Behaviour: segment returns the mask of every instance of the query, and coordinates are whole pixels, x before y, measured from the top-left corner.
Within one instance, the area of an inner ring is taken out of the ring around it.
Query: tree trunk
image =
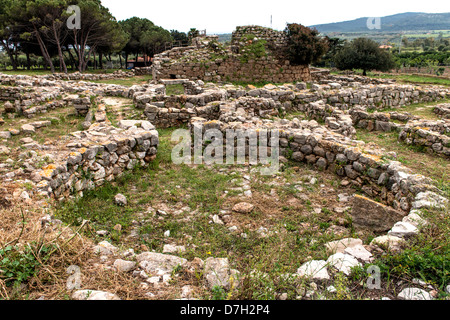
[[[17,70],[17,64],[13,54],[7,43],[5,44],[3,40],[1,42],[2,46],[7,53],[10,59],[13,70]]]
[[[60,61],[60,72],[65,72],[63,73],[67,74],[67,69],[62,52],[60,41],[60,38],[56,31],[55,23],[54,21],[52,25],[53,33],[57,46],[59,59]]]
[[[365,68],[363,71],[363,76],[366,76],[367,74]]]
[[[120,52],[119,54],[120,68],[121,69],[123,69],[122,62],[122,57]]]
[[[75,70],[76,68],[76,63],[75,59],[72,54],[70,49],[67,46],[66,51],[68,52],[69,58],[71,62],[72,66],[72,70]]]
[[[28,51],[24,54],[26,54],[27,66],[27,70],[30,70],[31,68],[31,64],[30,55]]]
[[[99,60],[98,58],[99,62],[99,68],[102,69],[103,69],[103,65],[102,58],[103,60],[103,55],[100,51],[99,53]]]
[[[46,47],[35,25],[33,25],[35,33],[35,35],[39,45],[44,58],[47,62],[50,67],[52,73],[55,73],[55,69],[53,63]]]

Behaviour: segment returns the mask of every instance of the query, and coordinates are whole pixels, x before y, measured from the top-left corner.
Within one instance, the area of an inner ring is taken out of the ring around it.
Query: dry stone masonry
[[[266,28],[254,26],[248,27],[238,27],[232,37],[232,47],[226,48],[218,43],[216,37],[199,38],[193,39],[193,46],[187,47],[174,48],[155,56],[153,62],[153,79],[157,80],[162,79],[178,78],[194,80],[213,81],[232,81],[259,82],[263,81],[279,83],[301,81],[309,81],[311,77],[309,66],[298,66],[290,65],[289,61],[277,56],[276,53],[283,49],[286,43],[282,33]],[[266,41],[266,54],[259,56],[254,56],[250,45],[261,40]]]
[[[192,134],[215,128],[225,136],[228,129],[239,130],[254,129],[258,135],[269,133],[266,145],[260,145],[270,153],[270,130],[278,131],[281,156],[296,162],[309,164],[317,169],[330,171],[366,194],[352,197],[352,225],[358,230],[368,230],[378,235],[371,243],[397,248],[409,237],[414,236],[426,222],[422,217],[422,210],[430,208],[446,208],[448,200],[429,178],[414,173],[395,159],[395,155],[355,139],[356,128],[382,132],[397,131],[401,141],[423,147],[446,157],[450,156],[448,104],[437,105],[433,111],[443,119],[436,121],[425,120],[407,113],[393,111],[383,112],[386,107],[392,109],[413,103],[438,101],[450,97],[449,89],[438,87],[399,85],[387,80],[375,80],[363,77],[322,75],[314,84],[302,82],[261,87],[206,83],[202,80],[225,80],[221,67],[230,67],[248,41],[245,36],[249,31],[256,38],[266,39],[268,48],[282,46],[285,40],[275,31],[259,27],[237,28],[233,36],[231,58],[218,57],[206,68],[205,62],[185,62],[193,55],[212,50],[221,53],[213,39],[195,39],[193,47],[173,49],[158,56],[153,69],[155,80],[147,84],[129,87],[80,81],[95,79],[87,75],[66,78],[62,75],[40,77],[0,75],[0,99],[3,103],[2,113],[9,117],[32,117],[58,107],[70,107],[79,115],[84,116],[83,131],[74,132],[51,143],[38,144],[28,137],[22,139],[24,149],[18,155],[19,169],[9,170],[14,161],[10,159],[0,165],[2,186],[10,186],[18,182],[32,186],[19,197],[29,200],[30,196],[50,197],[60,201],[75,196],[82,196],[85,191],[99,186],[138,166],[146,166],[155,159],[159,143],[158,128],[172,127],[187,124]],[[130,272],[144,283],[155,287],[168,285],[175,270],[181,268],[202,274],[208,289],[218,286],[228,289],[240,286],[240,272],[232,268],[227,258],[196,259],[189,261],[176,255],[186,250],[183,246],[165,245],[162,253],[145,251],[136,256],[133,251],[123,252],[104,240],[92,249],[104,258],[120,256],[111,266],[119,273]],[[318,281],[330,279],[329,269],[334,268],[348,276],[352,268],[372,262],[372,255],[359,239],[343,239],[326,244],[328,259],[307,261],[288,277],[305,277]],[[132,99],[136,109],[143,113],[140,120],[118,120],[114,127],[107,117],[105,105],[100,102],[104,96],[117,96]],[[78,290],[73,293],[72,299],[121,299],[116,295],[101,291]],[[285,64],[281,73],[287,78],[268,78],[263,81],[286,82],[309,77]],[[28,135],[42,127],[51,125],[51,121],[36,121],[24,124],[19,132]],[[249,214],[255,209],[251,203],[240,202],[232,208],[234,213]],[[3,129],[0,120],[0,141],[5,142],[18,132]],[[169,85],[183,85],[184,95],[167,95]],[[404,289],[398,297],[407,298],[428,293]],[[116,205],[127,206],[127,199],[118,193],[115,198]],[[257,75],[260,70],[254,65],[270,66],[270,58],[252,64]],[[0,154],[10,154],[12,150],[0,144]],[[214,224],[224,224],[219,215],[211,217]],[[183,288],[183,297],[189,297],[189,288]],[[129,76],[129,73],[118,73],[110,77]],[[240,62],[238,69],[250,74]],[[300,121],[295,114],[303,114],[306,119]],[[212,141],[201,141],[204,148]]]

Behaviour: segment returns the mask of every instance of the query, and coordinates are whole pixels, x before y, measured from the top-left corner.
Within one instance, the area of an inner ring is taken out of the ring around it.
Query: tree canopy
[[[334,60],[336,67],[341,70],[362,69],[363,71],[363,75],[366,75],[366,72],[370,70],[387,71],[394,68],[395,64],[390,52],[380,48],[378,43],[368,38],[357,38],[352,41],[345,44],[343,48],[336,53]]]
[[[294,65],[307,65],[319,61],[327,51],[329,47],[327,38],[320,37],[318,31],[304,26],[300,24],[293,23],[287,25],[285,31],[288,41],[288,45],[285,53],[287,58]]]
[[[31,54],[37,54],[43,57],[45,64],[55,73],[55,63],[59,65],[59,71],[67,72],[67,63],[81,72],[85,71],[92,58],[98,55],[100,66],[102,66],[102,56],[117,53],[133,54],[137,55],[142,54],[150,56],[165,50],[167,43],[173,41],[171,32],[153,24],[150,20],[135,17],[118,22],[100,0],[0,0],[0,47],[9,59],[13,69],[17,69],[19,51],[25,54],[28,60]],[[80,22],[79,28],[69,28],[67,22],[75,13],[68,11],[69,6],[78,6],[80,10],[78,17]],[[177,33],[177,37],[182,37],[181,33]]]

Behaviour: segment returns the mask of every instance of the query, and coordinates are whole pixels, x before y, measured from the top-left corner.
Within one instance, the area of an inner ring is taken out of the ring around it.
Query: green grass
[[[417,278],[433,285],[441,292],[439,298],[443,298],[450,296],[445,293],[445,289],[450,281],[450,241],[450,217],[448,214],[449,206],[445,209],[441,210],[434,209],[424,210],[423,216],[427,221],[427,225],[422,227],[420,233],[415,237],[407,242],[406,248],[400,253],[389,253],[383,256],[373,263],[379,266],[385,279],[391,279],[392,282],[400,280],[407,281]],[[446,194],[450,196],[450,189]]]
[[[160,252],[165,243],[173,243],[186,246],[186,252],[178,254],[191,261],[195,256],[204,259],[211,257],[228,257],[232,266],[247,276],[254,270],[271,275],[268,280],[263,277],[255,277],[245,282],[243,287],[232,294],[232,298],[245,299],[275,299],[279,290],[287,290],[290,298],[294,299],[298,294],[298,287],[305,284],[296,280],[278,279],[283,273],[294,273],[301,264],[311,258],[327,259],[324,244],[339,237],[333,233],[326,232],[334,222],[331,212],[326,210],[316,215],[307,215],[318,200],[312,196],[306,201],[302,200],[305,207],[294,207],[283,203],[299,195],[292,187],[284,184],[269,186],[274,177],[257,175],[250,183],[254,198],[247,201],[260,205],[250,215],[229,213],[239,227],[240,232],[230,232],[227,225],[211,224],[211,217],[225,208],[230,208],[230,202],[239,192],[231,189],[238,187],[243,180],[242,175],[248,173],[248,167],[238,166],[175,165],[171,161],[171,150],[174,144],[169,139],[174,129],[159,129],[160,143],[156,159],[148,168],[138,168],[133,171],[128,171],[121,177],[99,188],[84,193],[84,197],[63,203],[57,208],[56,216],[66,223],[78,225],[85,219],[89,219],[94,230],[106,230],[110,232],[109,238],[117,244],[123,243],[130,230],[133,220],[143,221],[138,228],[139,238],[126,246],[134,245],[135,250],[139,252],[141,243],[146,245],[148,249]],[[288,167],[279,176],[288,181],[302,184],[309,180],[304,174],[313,175],[313,170],[306,166],[299,172]],[[158,210],[163,206],[180,209],[163,216],[146,211],[149,206]],[[120,192],[128,198],[127,207],[119,207],[114,204],[113,197]],[[277,191],[279,203],[272,199],[263,200],[256,195],[262,193],[268,194],[273,189]],[[319,188],[317,184],[313,186],[305,185],[305,192],[317,195]],[[261,226],[267,228],[270,233],[263,239],[256,230]],[[122,224],[122,231],[118,232],[113,229],[116,224]],[[217,298],[223,297],[220,292],[211,292]],[[171,230],[169,239],[163,235],[167,230]],[[302,227],[303,223],[308,223],[312,229]],[[270,205],[274,206],[273,211],[265,208]],[[224,173],[220,172],[220,168],[228,168]],[[322,199],[320,203],[324,205],[328,202]],[[326,181],[318,177],[319,183]],[[247,237],[239,236],[242,231]]]
[[[446,78],[441,78],[433,76],[423,75],[402,75],[404,74],[399,75],[395,74],[379,73],[368,72],[368,77],[387,79],[394,79],[401,83],[421,84],[430,85],[437,85],[450,86],[450,79]]]
[[[141,85],[146,84],[152,79],[152,75],[143,75],[141,76],[136,76],[128,78],[119,79],[101,80],[93,80],[89,82],[108,84],[113,84],[125,86]]]
[[[436,181],[437,186],[442,190],[450,189],[450,162],[446,159],[433,154],[425,153],[418,147],[407,145],[398,141],[398,133],[395,132],[375,134],[362,129],[357,129],[357,134],[356,139],[368,143],[372,142],[383,148],[388,152],[393,151],[397,153],[397,161],[399,161],[407,167],[412,169],[416,173],[429,177]]]
[[[383,112],[387,112],[394,111],[404,113],[410,113],[414,115],[418,116],[423,119],[432,120],[440,120],[439,116],[433,112],[433,107],[428,106],[434,106],[439,104],[448,103],[450,102],[450,99],[443,99],[434,102],[428,102],[415,104],[407,105],[400,107],[391,108],[387,108],[380,110],[372,110],[374,111]]]
[[[32,76],[39,75],[48,75],[52,74],[51,70],[37,69],[33,69],[29,70],[25,69],[12,70],[11,68],[6,69],[8,70],[0,69],[0,73],[8,74],[13,75],[28,75]],[[84,73],[93,74],[107,74],[112,73],[118,70],[120,69],[90,69],[84,72]],[[73,70],[69,69],[68,72],[69,74],[74,73],[79,71],[77,70]],[[59,71],[57,67],[55,71],[55,72],[59,73]]]
[[[181,84],[173,84],[171,85],[166,85],[166,94],[167,96],[176,95],[182,95],[185,93],[184,86]]]

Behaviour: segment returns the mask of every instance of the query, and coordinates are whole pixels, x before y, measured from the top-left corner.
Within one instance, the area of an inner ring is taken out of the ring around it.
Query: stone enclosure
[[[155,56],[153,62],[153,80],[176,78],[195,80],[214,81],[270,82],[279,83],[311,80],[311,74],[308,66],[293,66],[285,59],[276,55],[286,46],[286,40],[283,33],[258,26],[237,27],[232,37],[231,47],[227,48],[217,42],[217,38],[211,37],[194,39],[192,46],[175,48]],[[254,45],[260,41],[265,41],[265,49],[263,53],[255,51]]]
[[[421,210],[434,207],[444,208],[449,200],[430,178],[417,174],[396,160],[396,154],[356,139],[356,128],[379,133],[396,132],[400,143],[412,144],[447,160],[450,156],[450,110],[447,103],[437,104],[432,110],[441,120],[428,120],[396,109],[409,104],[438,102],[450,98],[450,89],[436,86],[401,85],[392,81],[354,76],[340,76],[318,72],[314,78],[307,66],[292,66],[269,55],[243,62],[246,48],[259,39],[265,39],[268,51],[283,47],[285,41],[282,34],[266,28],[251,26],[239,28],[235,31],[229,52],[217,45],[214,38],[196,39],[192,47],[172,49],[155,57],[152,82],[142,85],[126,86],[88,82],[102,78],[95,75],[12,76],[0,74],[0,100],[2,104],[0,123],[0,154],[16,154],[8,145],[23,136],[18,154],[20,169],[11,170],[11,161],[0,164],[0,177],[4,191],[13,188],[17,180],[27,182],[28,190],[20,190],[20,197],[35,196],[62,201],[83,195],[84,191],[100,186],[139,166],[145,167],[156,158],[160,143],[158,129],[184,126],[192,134],[214,128],[224,138],[228,129],[245,132],[250,130],[266,136],[267,145],[258,145],[272,155],[271,134],[277,131],[281,162],[305,163],[316,170],[330,172],[346,181],[362,194],[354,196],[351,213],[356,230],[369,230],[378,236],[371,243],[395,243],[417,234],[424,221],[421,217]],[[198,262],[205,272],[205,280],[208,288],[218,285],[230,290],[234,281],[239,281],[239,271],[231,268],[227,259],[210,257],[204,261],[188,261],[175,255],[179,248],[165,245],[163,253],[143,252],[131,260],[115,260],[114,269],[132,271],[140,277],[142,273],[155,274],[152,281],[168,283],[171,273],[181,265],[188,267]],[[371,257],[359,239],[350,239],[354,244],[339,249],[341,242],[326,252],[331,254],[327,261],[310,261],[301,266],[294,275],[323,279],[329,278],[326,267],[333,266],[348,275],[350,267],[369,263]],[[31,138],[37,129],[54,125],[51,120],[39,121],[42,115],[57,109],[68,110],[83,121],[80,129],[60,137],[51,143],[38,143]],[[111,97],[127,99],[139,118],[109,120],[104,100]],[[93,249],[103,255],[113,255],[119,250],[107,242],[101,242]],[[228,81],[272,81],[283,85],[268,84],[262,87],[234,85]],[[148,73],[149,69],[128,72],[119,72],[104,77],[110,79]],[[183,94],[167,95],[169,86],[183,87]],[[7,127],[15,120],[27,122],[18,130]],[[201,141],[202,151],[218,137]],[[85,292],[77,291],[73,299],[87,299]],[[51,159],[42,166],[43,159]],[[228,147],[220,145],[224,152]],[[240,147],[232,144],[235,151]],[[103,292],[94,293],[103,297]]]

